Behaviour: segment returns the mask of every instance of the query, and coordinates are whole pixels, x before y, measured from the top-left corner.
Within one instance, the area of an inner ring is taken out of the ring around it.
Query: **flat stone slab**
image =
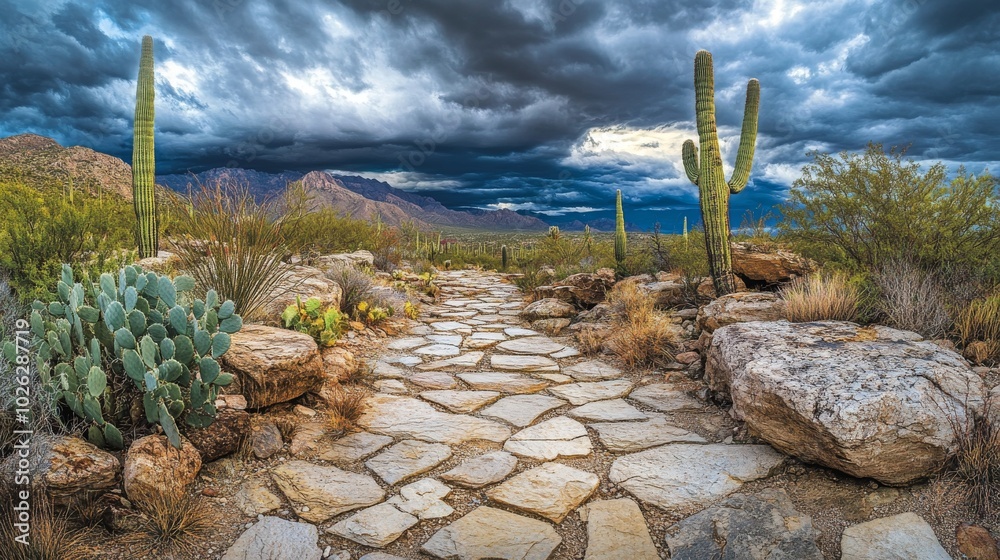
[[[636,389],[630,394],[629,398],[661,412],[689,412],[705,410],[704,403],[685,392],[669,384],[651,384]]]
[[[407,373],[401,368],[381,360],[376,362],[376,363],[372,371],[374,377],[386,379],[402,379]]]
[[[685,444],[677,443],[658,447],[618,458],[614,461],[609,472],[609,480],[623,487],[643,502],[673,511],[691,511],[703,508],[712,502],[738,490],[744,483],[767,477],[785,462],[785,457],[767,445]]]
[[[629,560],[659,560],[659,555],[649,533],[645,519],[638,505],[631,499],[623,498],[590,502],[579,509],[581,520],[587,523],[587,547],[584,560],[621,560],[625,551]]]
[[[233,501],[238,508],[249,517],[255,517],[260,514],[265,514],[275,510],[282,506],[281,500],[270,491],[262,481],[258,480],[245,482],[240,489],[233,497]]]
[[[451,470],[441,475],[442,479],[457,485],[470,488],[477,488],[503,480],[510,474],[516,466],[518,461],[515,456],[505,451],[491,451],[481,455],[467,460]]]
[[[381,379],[375,381],[373,385],[377,392],[381,392],[395,394],[404,394],[408,393],[406,386],[399,379]]]
[[[244,532],[224,554],[221,560],[268,560],[282,558],[301,560],[321,560],[322,552],[318,545],[318,530],[314,525],[289,521],[276,517],[265,517]]]
[[[810,517],[795,510],[786,492],[780,489],[765,489],[757,495],[736,494],[715,505],[681,521],[667,530],[666,540],[672,560],[699,560],[709,558],[737,558],[758,559],[783,558],[799,560],[823,560],[823,556],[815,542],[818,534],[813,528]],[[919,555],[906,558],[921,558]],[[891,556],[878,556],[885,559]]]
[[[439,358],[455,356],[460,354],[461,350],[456,346],[445,344],[433,344],[413,350],[414,354]]]
[[[597,360],[589,360],[562,367],[562,373],[570,376],[579,381],[597,381],[622,377],[622,371],[604,362]]]
[[[382,359],[385,363],[394,364],[399,364],[408,367],[412,367],[423,362],[423,359],[417,356],[412,356],[408,355],[406,356],[391,356],[383,357]]]
[[[596,423],[588,425],[597,431],[600,442],[610,451],[618,453],[630,453],[670,443],[703,443],[707,441],[697,434],[671,424],[664,417],[655,417],[647,421],[641,422],[628,422]]]
[[[494,354],[491,358],[491,364],[494,369],[510,371],[537,372],[559,372],[559,368],[558,363],[551,359],[543,356],[509,355],[504,354]]]
[[[500,398],[500,393],[495,391],[472,391],[450,390],[438,390],[434,391],[423,391],[419,396],[425,400],[442,406],[455,413],[470,413]]]
[[[647,418],[646,414],[621,399],[612,399],[592,402],[573,409],[567,412],[568,416],[581,420],[609,422],[643,420]]]
[[[558,343],[547,337],[541,336],[534,336],[520,338],[504,341],[497,345],[497,349],[515,354],[528,355],[548,355],[566,349],[565,345]]]
[[[348,472],[332,466],[321,466],[302,461],[290,461],[271,470],[271,477],[287,499],[293,504],[299,517],[313,523],[321,523],[339,514],[380,502],[385,498],[385,492],[370,476]]]
[[[394,445],[378,455],[368,460],[365,465],[379,476],[382,480],[391,485],[410,477],[427,472],[451,457],[452,451],[449,446],[438,443],[430,443],[414,440],[404,440]]]
[[[401,511],[417,516],[420,520],[446,517],[454,513],[454,509],[442,500],[452,491],[448,486],[433,478],[425,478],[401,487],[398,495],[389,499],[386,503],[391,504]]]
[[[550,384],[546,381],[518,374],[498,372],[477,372],[473,373],[461,373],[456,375],[475,390],[490,390],[516,394],[535,393],[544,389]]]
[[[564,416],[558,416],[551,419],[516,433],[505,443],[504,449],[516,455],[544,461],[550,461],[560,457],[579,457],[589,455],[592,451],[592,445],[585,427],[578,422]]]
[[[504,333],[508,336],[513,337],[536,336],[541,335],[536,331],[520,327],[508,327],[504,329]]]
[[[560,385],[549,389],[550,393],[569,401],[574,405],[581,405],[595,401],[619,398],[628,394],[634,385],[629,381],[621,379],[595,382],[585,382]]]
[[[377,548],[382,548],[396,540],[407,530],[418,522],[418,518],[402,511],[387,503],[382,503],[362,510],[330,527],[327,532],[353,541],[366,546]]]
[[[441,321],[439,322],[431,323],[431,326],[434,330],[446,332],[453,331],[460,331],[463,329],[470,329],[469,325],[460,322],[452,321]]]
[[[504,397],[481,412],[483,416],[498,418],[518,427],[524,427],[530,425],[541,415],[567,404],[563,400],[545,395],[529,394],[527,395],[516,395]]]
[[[436,335],[430,335],[425,338],[430,341],[436,343],[453,346],[459,346],[462,342],[464,336],[458,335],[446,335],[438,334]]]
[[[483,351],[471,351],[452,358],[430,362],[416,366],[417,369],[424,370],[454,370],[473,369],[477,367],[485,355]]]
[[[486,493],[494,501],[542,516],[558,524],[573,510],[590,497],[597,488],[600,481],[598,475],[557,463],[547,463],[519,474]]]
[[[486,506],[480,506],[468,514],[438,531],[422,546],[421,551],[434,557],[451,560],[483,560],[488,559],[511,560],[547,560],[562,541],[561,536],[547,523]]]
[[[949,560],[951,557],[941,545],[929,524],[919,516],[911,512],[900,514],[870,521],[851,526],[844,530],[841,541],[842,560],[902,560],[906,559],[933,560]]]
[[[580,351],[577,349],[572,347],[566,346],[561,350],[554,353],[550,354],[550,357],[558,359],[568,358],[578,356],[580,355]]]
[[[497,422],[471,416],[440,412],[427,403],[411,397],[377,394],[369,398],[367,411],[358,421],[359,426],[370,431],[395,437],[416,439],[436,443],[457,444],[467,441],[481,439],[501,443],[511,436],[509,428]]]
[[[452,389],[458,386],[458,383],[453,376],[445,372],[437,371],[422,371],[411,374],[405,379],[423,388],[440,390],[447,389]]]
[[[389,343],[386,347],[388,350],[403,351],[410,350],[427,344],[427,339],[423,337],[404,337],[406,338],[397,339]]]
[[[392,442],[393,438],[383,435],[374,434],[367,432],[355,432],[337,440],[332,444],[320,455],[319,459],[332,462],[341,465],[352,463],[360,460],[373,454]]]

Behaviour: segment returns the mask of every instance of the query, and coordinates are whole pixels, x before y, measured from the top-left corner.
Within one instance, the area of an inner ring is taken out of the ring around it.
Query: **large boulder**
[[[747,282],[754,285],[772,285],[788,281],[816,270],[817,266],[814,261],[789,251],[756,245],[748,242],[737,242],[731,244],[733,271]]]
[[[188,439],[199,452],[204,462],[211,462],[236,452],[243,441],[249,435],[251,424],[250,416],[246,411],[227,408],[223,408],[218,411],[216,419],[207,428],[192,428],[187,430],[185,434]]]
[[[279,325],[282,312],[290,305],[295,304],[297,296],[304,301],[313,297],[317,298],[321,301],[322,309],[333,307],[339,309],[341,304],[342,292],[340,285],[325,276],[324,271],[317,268],[302,266],[294,266],[290,272],[272,291],[264,307],[260,318],[269,324]]]
[[[546,298],[534,302],[525,307],[520,314],[523,319],[530,321],[545,319],[560,318],[568,318],[572,317],[576,314],[576,310],[574,306],[568,303],[552,298]]]
[[[248,324],[232,336],[231,348],[223,357],[224,366],[238,375],[241,390],[251,408],[258,408],[292,400],[310,391],[324,379],[323,362],[316,343],[313,338],[306,334],[290,330],[261,325]]]
[[[572,275],[549,286],[543,286],[536,289],[536,294],[541,298],[555,298],[575,305],[581,308],[589,308],[604,301],[606,294],[614,285],[616,280],[614,271],[609,268],[602,268],[593,273],[581,273]]]
[[[696,319],[698,329],[710,333],[724,326],[739,323],[758,321],[775,321],[783,319],[785,315],[785,302],[779,298],[776,294],[768,292],[739,292],[723,296],[711,302],[700,309]]]
[[[79,438],[67,436],[46,436],[38,435],[30,439],[29,448],[16,448],[0,467],[0,471],[5,480],[13,481],[17,471],[27,471],[31,476],[33,482],[44,488],[46,493],[58,504],[64,504],[86,492],[110,490],[117,486],[122,466],[116,457]],[[28,457],[20,455],[23,449]],[[15,446],[19,444],[19,440],[15,440]]]
[[[752,432],[787,454],[862,478],[872,478],[889,485],[904,485],[932,474],[956,447],[955,425],[965,425],[971,415],[981,415],[986,397],[985,385],[960,356],[912,333],[883,327],[863,327],[846,322],[789,323],[789,321],[736,323],[716,330],[706,358],[706,376],[710,389],[731,399],[733,416],[746,422]]]
[[[348,265],[360,268],[372,268],[374,265],[374,255],[370,252],[366,250],[360,250],[350,253],[343,253],[324,255],[318,257],[312,262],[316,267],[325,271],[329,271],[338,266]]]
[[[179,495],[183,494],[188,485],[194,481],[203,464],[198,450],[186,439],[182,439],[182,449],[173,448],[163,435],[151,435],[133,441],[126,454],[124,464],[124,489],[130,499],[140,499],[168,493]]]

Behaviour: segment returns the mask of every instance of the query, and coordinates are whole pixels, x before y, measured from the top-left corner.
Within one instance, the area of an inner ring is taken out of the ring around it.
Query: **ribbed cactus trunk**
[[[134,125],[133,154],[132,162],[134,207],[137,219],[136,234],[140,258],[155,257],[158,251],[158,222],[154,189],[155,181],[154,138],[154,85],[153,62],[153,45],[151,36],[145,36],[143,40],[138,79]]]
[[[729,196],[740,192],[748,183],[755,148],[760,90],[759,83],[755,78],[748,81],[740,143],[732,177],[727,183],[723,170],[717,132],[714,99],[714,79],[712,57],[710,53],[704,50],[697,53],[695,59],[696,110],[700,149],[700,159],[692,140],[684,142],[682,155],[687,176],[699,189],[701,210],[704,227],[709,266],[716,292],[719,296],[734,292],[735,288],[730,247]]]
[[[506,270],[509,262],[508,249],[506,245],[501,246],[501,265],[503,270]]]
[[[619,266],[624,262],[626,255],[626,236],[622,203],[622,195],[620,189],[616,191],[616,225],[614,241],[614,257],[616,262]]]

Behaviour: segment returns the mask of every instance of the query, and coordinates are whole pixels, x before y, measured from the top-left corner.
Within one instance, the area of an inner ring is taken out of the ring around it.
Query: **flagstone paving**
[[[663,519],[710,503],[739,489],[743,483],[770,475],[784,460],[768,446],[719,444],[722,413],[693,396],[689,385],[670,383],[661,375],[645,377],[627,373],[604,360],[580,356],[570,336],[547,336],[524,326],[518,315],[525,305],[522,293],[499,274],[473,271],[444,271],[436,280],[441,290],[436,304],[424,306],[417,326],[385,343],[383,354],[374,361],[375,392],[357,426],[362,430],[334,440],[319,438],[310,459],[289,461],[271,471],[276,499],[262,481],[247,485],[243,501],[249,515],[277,509],[276,498],[284,499],[300,519],[314,523],[335,549],[354,546],[355,557],[543,560],[551,558],[665,558]],[[650,537],[654,519],[661,520],[656,544]]]

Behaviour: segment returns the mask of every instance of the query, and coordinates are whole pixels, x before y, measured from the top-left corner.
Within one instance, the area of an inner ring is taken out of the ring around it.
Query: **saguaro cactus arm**
[[[749,179],[755,148],[755,142],[757,133],[760,92],[759,80],[751,79],[747,85],[745,109],[738,152],[733,174],[728,183],[732,194],[739,193],[746,185]]]
[[[692,140],[686,140],[683,145],[683,149],[682,154],[685,171],[690,181],[696,185],[698,184],[699,172],[699,166],[697,148]]]

